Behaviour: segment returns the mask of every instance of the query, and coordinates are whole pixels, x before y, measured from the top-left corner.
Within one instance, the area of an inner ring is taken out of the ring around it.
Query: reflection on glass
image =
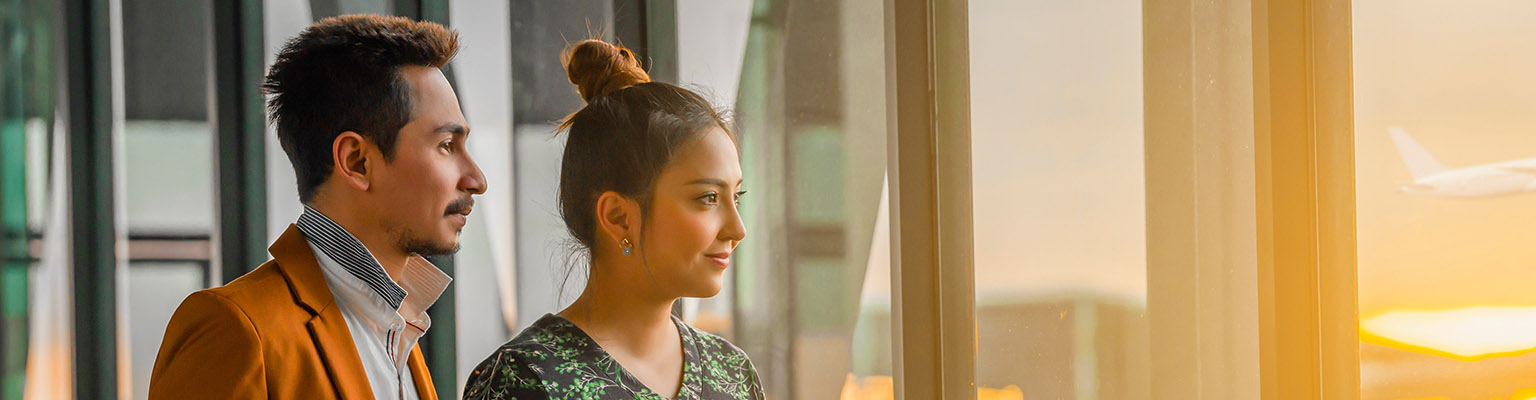
[[[43,341],[41,346],[33,345],[37,333],[54,334],[63,332],[38,329],[57,326],[49,314],[36,312],[40,306],[58,305],[57,299],[68,294],[46,283],[57,282],[44,277],[59,275],[55,273],[44,274],[39,252],[45,226],[58,226],[55,219],[45,223],[52,160],[57,156],[53,147],[54,109],[54,20],[56,4],[49,1],[7,1],[0,16],[0,64],[0,114],[0,398],[22,398],[30,375],[34,387],[59,387],[46,383],[68,371],[51,367],[49,373],[42,373],[41,368],[58,365],[67,354],[53,342]],[[55,257],[48,257],[53,263],[48,272],[67,267]],[[29,374],[29,364],[41,367]]]
[[[742,215],[749,232],[738,251],[733,275],[731,339],[751,356],[770,398],[814,398],[875,399],[891,397],[889,269],[888,242],[879,214],[885,158],[884,28],[882,3],[858,0],[823,1],[755,0],[746,8],[745,44],[735,101],[746,186],[752,192],[743,199]]]
[[[1536,116],[1529,111],[1536,107],[1536,54],[1512,50],[1536,42],[1536,27],[1528,23],[1536,14],[1536,3],[1514,0],[1468,2],[1357,0],[1353,4],[1359,298],[1361,322],[1360,366],[1362,399],[1524,399],[1536,397],[1536,381],[1528,373],[1536,358],[1536,293],[1528,285],[1536,276],[1536,246],[1531,246],[1536,199],[1536,151]]]
[[[970,77],[977,347],[976,381],[979,399],[1145,399],[1149,390],[1145,201],[1143,133],[1141,2],[1077,2],[989,0],[969,2]]]

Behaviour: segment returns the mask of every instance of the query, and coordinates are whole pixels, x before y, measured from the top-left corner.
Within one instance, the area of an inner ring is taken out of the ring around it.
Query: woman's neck
[[[622,351],[640,356],[656,351],[674,350],[679,333],[671,318],[672,305],[678,298],[655,295],[647,279],[626,279],[603,272],[610,271],[602,268],[593,268],[593,272],[582,294],[568,307],[558,314],[576,325],[604,347],[620,346]]]

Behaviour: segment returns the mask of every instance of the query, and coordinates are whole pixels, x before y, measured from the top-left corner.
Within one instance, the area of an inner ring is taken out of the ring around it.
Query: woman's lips
[[[718,268],[726,268],[729,264],[729,259],[730,253],[716,253],[712,254],[706,254],[705,257],[710,260],[717,264]]]

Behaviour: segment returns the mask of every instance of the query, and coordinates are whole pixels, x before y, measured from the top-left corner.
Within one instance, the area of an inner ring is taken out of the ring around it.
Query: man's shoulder
[[[283,275],[275,261],[268,261],[254,270],[225,285],[198,291],[190,295],[184,300],[181,312],[236,312],[242,314],[254,325],[260,325],[271,322],[287,322],[285,316],[307,319],[310,315],[296,301],[287,278]],[[188,307],[195,304],[207,304],[213,307]]]
[[[260,302],[267,302],[275,300],[287,300],[291,301],[290,284],[280,270],[277,261],[273,260],[262,264],[250,272],[222,286],[206,289],[200,291],[225,297],[237,303]]]

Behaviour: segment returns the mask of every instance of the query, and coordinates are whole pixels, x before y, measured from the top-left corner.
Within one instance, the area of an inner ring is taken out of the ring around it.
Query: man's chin
[[[448,256],[456,254],[460,249],[460,245],[455,236],[454,240],[438,242],[419,242],[405,248],[408,253],[412,253],[426,257],[439,256]]]
[[[447,245],[439,247],[435,247],[429,250],[429,253],[425,253],[424,255],[439,256],[451,256],[456,254],[462,247],[456,242],[451,245]]]

